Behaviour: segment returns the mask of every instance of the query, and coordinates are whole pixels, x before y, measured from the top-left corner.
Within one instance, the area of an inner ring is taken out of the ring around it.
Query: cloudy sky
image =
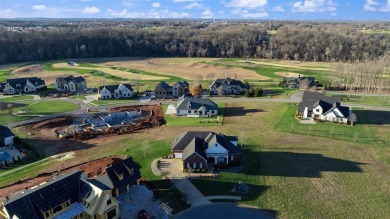
[[[246,19],[250,18],[257,19],[299,19],[308,20],[315,19],[338,20],[390,20],[390,0],[0,0],[0,18],[33,18],[37,17],[54,18],[211,18]]]

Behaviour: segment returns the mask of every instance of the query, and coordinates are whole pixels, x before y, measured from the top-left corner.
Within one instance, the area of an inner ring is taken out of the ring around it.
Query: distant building
[[[27,78],[7,79],[7,82],[4,87],[3,92],[5,94],[10,94],[8,95],[26,93],[38,91],[46,89],[45,81],[39,78],[35,77],[31,77]]]
[[[0,93],[2,93],[5,87],[6,83],[0,83]]]
[[[306,87],[309,88],[315,85],[315,78],[313,77],[300,76],[296,77],[285,77],[283,80],[283,84],[284,86],[289,88],[292,89],[296,88],[303,89]]]
[[[70,76],[64,77],[58,77],[56,80],[56,87],[57,91],[80,92],[87,88],[86,81],[82,76],[75,77],[71,75]]]
[[[341,98],[337,97],[327,97],[324,93],[312,92],[304,92],[303,98],[301,103],[300,103],[298,111],[298,115],[303,119],[316,119],[324,121],[329,121],[333,122],[346,123],[350,122],[352,114],[352,110],[348,107],[341,106],[340,104]]]
[[[229,78],[221,79],[217,79],[211,84],[210,89],[210,94],[220,94],[220,90],[224,95],[235,94],[241,94],[245,93],[248,88],[239,80],[232,79],[228,77]]]
[[[242,163],[242,157],[238,145],[238,136],[227,136],[219,133],[200,131],[188,131],[176,137],[173,142],[172,149],[172,153],[174,158],[182,159],[183,163],[183,169],[207,169],[209,165],[223,166],[230,165],[236,165]]]
[[[78,66],[78,64],[76,62],[72,61],[68,61],[67,63],[72,66]]]
[[[179,116],[197,116],[199,117],[214,116],[218,115],[218,106],[216,103],[209,99],[205,99],[194,97],[182,97],[178,99],[178,100],[176,108],[176,115]]]
[[[112,99],[131,98],[133,95],[133,90],[130,84],[122,84],[122,83],[118,85],[110,85],[104,86],[104,85],[99,87],[98,92],[98,99],[104,100],[105,99]]]
[[[184,81],[179,81],[177,82],[172,86],[163,81],[160,81],[155,87],[155,91],[154,89],[155,95],[155,97],[159,99],[164,98],[175,98],[188,94],[189,90],[189,86],[188,82]]]

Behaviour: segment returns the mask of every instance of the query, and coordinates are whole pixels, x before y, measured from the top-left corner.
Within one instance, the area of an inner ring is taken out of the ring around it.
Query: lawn
[[[17,96],[7,97],[0,99],[1,102],[14,102],[19,101],[32,100],[33,98],[33,96],[27,95],[20,95],[22,96]]]
[[[0,70],[0,82],[4,82],[9,78],[11,70]]]
[[[218,111],[218,116],[208,117],[200,117],[202,118],[196,117],[177,117],[169,115],[165,115],[166,125],[169,127],[184,127],[205,126],[222,126],[223,124],[225,103],[218,103],[219,113]],[[164,114],[166,112],[168,105],[163,105]]]
[[[69,98],[79,100],[86,100],[86,96],[88,95],[83,94],[81,95],[74,95],[69,97]]]
[[[57,100],[53,100],[55,101],[44,101],[34,102],[24,107],[17,107],[12,110],[15,112],[22,111],[26,112],[23,114],[30,115],[49,115],[53,114],[66,112],[76,110],[80,108],[78,105],[69,102]]]
[[[128,99],[115,99],[99,100],[95,100],[91,102],[93,104],[102,106],[103,105],[119,104],[122,103],[133,103],[138,102],[138,97],[134,98]]]
[[[34,116],[20,116],[12,115],[4,113],[0,113],[0,125],[1,125],[17,122],[27,120],[34,118]]]
[[[388,96],[369,96],[349,95],[341,95],[335,94],[337,95],[332,95],[332,93],[328,93],[327,96],[337,96],[342,98],[342,102],[345,103],[351,103],[367,105],[383,107],[390,107],[390,95]]]

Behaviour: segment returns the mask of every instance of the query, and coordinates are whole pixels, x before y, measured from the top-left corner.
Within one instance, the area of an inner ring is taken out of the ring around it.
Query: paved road
[[[66,98],[46,98],[43,100],[48,101],[62,100],[78,104],[80,105],[80,109],[64,113],[39,117],[32,119],[14,123],[7,124],[6,127],[12,128],[35,122],[42,121],[48,119],[64,116],[81,114],[86,112],[87,108],[89,108],[94,111],[98,111],[103,112],[110,108],[121,106],[136,105],[142,105],[165,104],[173,104],[177,101],[165,100],[166,101],[153,100],[149,102],[144,102],[126,103],[116,104],[101,106],[96,106],[90,105],[82,101],[76,99]],[[291,95],[286,99],[276,99],[266,98],[262,99],[254,98],[246,98],[242,97],[238,98],[222,97],[212,97],[211,99],[218,103],[218,102],[235,103],[248,103],[265,102],[288,103],[300,103],[303,93],[304,92],[298,92]],[[354,108],[358,108],[376,111],[386,111],[390,112],[390,107],[386,107],[372,106],[360,104],[346,103],[342,105]]]
[[[270,212],[254,208],[239,205],[223,203],[216,203],[211,205],[205,205],[185,210],[177,214],[172,218],[177,219],[226,219],[230,218],[235,219],[274,219],[277,217]]]

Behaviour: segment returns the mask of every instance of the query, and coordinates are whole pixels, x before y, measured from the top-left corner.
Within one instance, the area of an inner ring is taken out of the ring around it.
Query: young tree
[[[202,91],[202,88],[200,84],[193,84],[191,88],[191,92],[192,96],[200,96]]]
[[[257,88],[254,93],[254,96],[257,97],[261,97],[263,94],[263,90],[261,88]]]

